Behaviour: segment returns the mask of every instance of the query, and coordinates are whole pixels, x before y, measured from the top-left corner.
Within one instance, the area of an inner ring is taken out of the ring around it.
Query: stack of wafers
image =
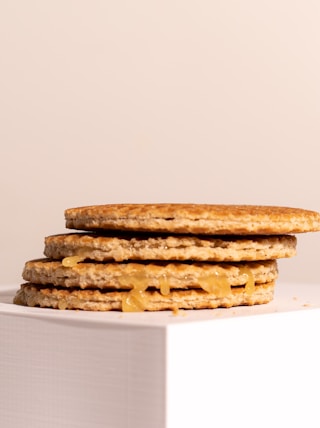
[[[26,262],[22,277],[27,282],[21,285],[14,299],[15,304],[62,309],[74,309],[100,311],[118,310],[125,312],[217,308],[268,303],[273,299],[275,283],[278,275],[277,259],[296,255],[297,233],[320,231],[320,213],[297,208],[243,205],[165,204],[114,204],[72,208],[65,210],[66,227],[73,230],[68,233],[45,237],[44,258]]]

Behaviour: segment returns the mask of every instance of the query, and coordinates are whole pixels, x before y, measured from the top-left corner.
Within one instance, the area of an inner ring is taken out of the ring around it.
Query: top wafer
[[[220,235],[275,234],[285,234],[320,231],[320,213],[304,209],[274,206],[242,205],[179,204],[161,203],[163,204],[118,204],[100,205],[72,208],[65,210],[66,227],[71,229],[86,230],[111,230],[168,233],[182,233]]]

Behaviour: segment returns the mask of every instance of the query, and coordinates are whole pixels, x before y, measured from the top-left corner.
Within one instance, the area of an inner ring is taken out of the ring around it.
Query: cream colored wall
[[[210,1],[174,0],[152,1],[66,0],[46,1],[1,0],[0,5],[0,98],[1,283],[19,283],[23,264],[28,259],[42,256],[44,236],[64,231],[63,209],[74,206],[116,202],[167,202],[246,203],[288,205],[320,210],[319,186],[320,88],[320,3],[316,0],[220,0]],[[299,236],[298,257],[280,262],[280,278],[286,281],[318,281],[320,234]]]

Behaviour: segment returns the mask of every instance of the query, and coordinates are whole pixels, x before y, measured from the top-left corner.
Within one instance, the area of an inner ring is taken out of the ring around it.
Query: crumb
[[[298,299],[295,295],[293,298],[294,301],[297,301]]]
[[[178,316],[180,313],[179,309],[180,308],[176,307],[172,310],[172,314],[175,316]]]
[[[309,307],[312,305],[310,303],[306,303],[301,306],[305,307]]]
[[[190,311],[186,310],[177,308],[175,308],[171,310],[171,315],[175,316],[173,317],[180,316],[184,317],[188,316],[188,312]]]

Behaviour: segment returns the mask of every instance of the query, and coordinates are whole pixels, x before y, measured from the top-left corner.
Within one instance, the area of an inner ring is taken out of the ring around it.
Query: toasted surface
[[[248,269],[255,283],[264,283],[273,281],[278,277],[277,261],[272,261],[233,263],[183,263],[175,262],[121,263],[78,263],[72,267],[64,267],[61,262],[48,259],[40,259],[26,262],[22,277],[26,281],[38,284],[51,284],[57,286],[87,288],[99,288],[132,289],[137,283],[160,289],[164,282],[171,288],[201,288],[204,281],[213,281],[220,278],[226,279],[230,286],[246,285],[248,278]]]
[[[45,246],[44,253],[46,257],[57,259],[78,255],[82,255],[85,259],[99,261],[151,260],[183,260],[206,261],[242,261],[278,259],[284,257],[293,257],[296,253],[296,237],[291,235],[234,237],[226,236],[222,237],[185,235],[158,236],[142,235],[138,236],[130,235],[106,236],[94,234],[71,233],[45,237]]]
[[[320,213],[298,208],[271,206],[245,205],[220,205],[198,204],[163,204],[123,204],[101,205],[73,208],[65,210],[66,227],[71,229],[88,230],[106,229],[111,230],[124,230],[147,231],[176,233],[213,234],[223,235],[230,234],[289,234],[316,231],[320,231]]]
[[[52,287],[38,286],[30,283],[22,284],[14,299],[15,304],[34,307],[35,306],[58,309],[70,309],[94,311],[99,311],[122,310],[124,302],[130,298],[130,292],[126,291],[64,289]],[[200,289],[184,290],[174,290],[168,295],[163,295],[157,290],[144,291],[144,299],[145,303],[144,310],[149,311],[188,309],[200,309],[224,307],[230,307],[244,305],[252,305],[268,303],[273,299],[274,289],[274,282],[270,282],[255,287],[254,293],[247,294],[244,287],[240,288],[232,288],[229,295],[222,297],[205,291]]]

